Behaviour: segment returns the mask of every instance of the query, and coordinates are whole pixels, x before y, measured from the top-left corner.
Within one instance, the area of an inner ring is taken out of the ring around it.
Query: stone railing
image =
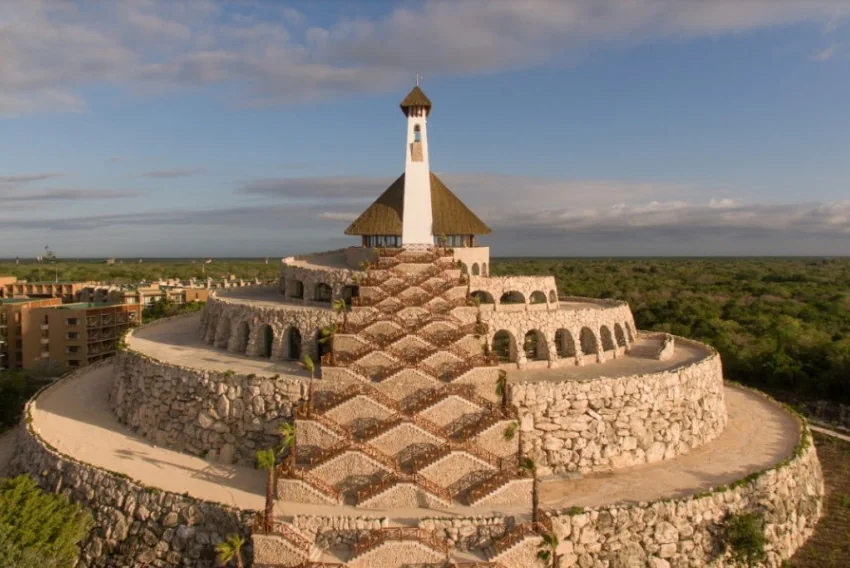
[[[60,492],[91,510],[97,530],[90,531],[82,543],[80,566],[94,567],[120,566],[131,568],[154,566],[177,568],[191,564],[200,568],[216,567],[214,548],[221,536],[236,533],[248,537],[254,512],[235,509],[226,505],[193,498],[186,494],[178,494],[143,485],[124,474],[110,471],[78,461],[72,456],[62,454],[41,438],[32,411],[40,396],[46,391],[110,361],[94,364],[58,380],[35,395],[26,406],[19,441],[19,449],[10,468],[13,474],[29,473],[45,491]]]

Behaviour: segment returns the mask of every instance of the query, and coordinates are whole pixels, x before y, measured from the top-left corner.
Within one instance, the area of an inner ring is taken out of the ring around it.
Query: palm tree
[[[501,369],[500,368],[498,378],[496,382],[496,393],[501,399],[501,405],[503,410],[506,410],[508,405],[508,396],[507,373],[505,370]]]
[[[348,307],[345,300],[341,298],[333,300],[332,305],[333,310],[337,313],[341,313],[343,320],[343,330],[347,330]]]
[[[519,469],[524,472],[529,473],[532,477],[533,482],[532,491],[532,522],[537,523],[539,520],[539,506],[538,483],[538,478],[536,472],[536,465],[533,459],[526,457],[520,460],[519,465]]]
[[[333,347],[333,341],[335,336],[336,330],[336,324],[331,325],[323,327],[320,331],[320,336],[319,343],[325,345],[330,345],[331,360],[331,364],[334,364],[334,359],[335,359]]]
[[[312,410],[313,400],[313,386],[315,374],[315,365],[312,359],[309,355],[305,354],[302,358],[301,363],[302,367],[310,373],[310,381],[308,387],[308,403]]]
[[[539,545],[539,549],[536,557],[548,567],[557,568],[559,567],[559,558],[557,554],[557,550],[559,543],[557,536],[553,533],[547,532],[541,535],[543,540]]]
[[[296,428],[295,424],[288,422],[282,422],[278,428],[278,432],[281,437],[281,446],[278,453],[281,454],[288,449],[290,460],[294,462],[295,458],[296,444]]]
[[[273,522],[276,482],[275,478],[276,460],[274,449],[267,449],[265,450],[260,450],[256,452],[256,468],[267,470],[267,480],[266,497],[264,517],[264,530],[270,533],[273,529]]]
[[[225,566],[231,562],[231,560],[235,560],[237,568],[244,568],[242,556],[242,548],[245,542],[245,538],[238,534],[231,534],[225,540],[218,543],[215,548],[217,555],[217,560],[220,565]]]

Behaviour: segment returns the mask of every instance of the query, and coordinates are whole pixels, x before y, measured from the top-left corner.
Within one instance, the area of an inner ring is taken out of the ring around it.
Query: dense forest
[[[525,274],[552,275],[558,280],[559,294],[621,299],[629,302],[639,329],[663,331],[694,338],[711,344],[721,353],[726,374],[731,379],[773,391],[784,391],[799,397],[850,403],[850,259],[755,258],[747,259],[589,259],[583,260],[547,259],[494,259],[491,269],[492,276]]]
[[[280,269],[279,259],[269,259],[268,264],[264,260],[234,259],[214,259],[208,265],[202,261],[180,260],[163,260],[138,262],[126,261],[109,265],[102,261],[84,261],[74,262],[61,260],[55,263],[40,263],[30,262],[17,264],[13,261],[0,261],[0,276],[14,276],[21,280],[36,281],[94,281],[112,284],[133,284],[144,281],[173,278],[184,280],[191,278],[202,279],[207,278],[220,279],[232,274],[237,278],[248,279],[258,278],[262,280],[276,279]]]

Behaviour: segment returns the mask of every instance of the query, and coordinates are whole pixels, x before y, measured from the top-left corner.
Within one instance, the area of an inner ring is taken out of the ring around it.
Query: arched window
[[[515,291],[510,291],[503,294],[500,299],[500,304],[525,304],[525,298],[521,292]]]
[[[566,358],[575,357],[576,354],[575,343],[574,339],[569,330],[562,328],[556,331],[555,339],[557,355],[562,358]]]
[[[548,351],[545,336],[538,330],[531,330],[525,334],[523,345],[523,349],[527,360],[534,361],[548,360]]]
[[[414,142],[421,142],[421,131],[420,124],[419,126],[418,124],[414,126]]]
[[[596,337],[592,330],[586,327],[582,327],[580,334],[580,344],[583,355],[597,354],[598,352]]]
[[[272,353],[272,348],[274,341],[274,332],[270,325],[264,324],[260,330],[261,334],[260,336],[261,342],[260,352],[257,354],[261,357],[270,358]]]
[[[304,288],[303,283],[299,280],[292,280],[290,283],[289,293],[289,297],[295,299],[304,299]]]
[[[494,304],[495,302],[493,296],[489,293],[485,291],[479,290],[471,292],[470,296],[479,299],[479,304]]]
[[[461,268],[460,268],[462,276],[463,275],[468,275],[469,273],[469,268],[466,263],[461,263]]]
[[[544,293],[540,291],[536,291],[531,294],[530,299],[530,304],[546,304],[546,297]]]
[[[486,276],[488,275],[487,264],[488,263],[482,263],[481,272],[482,276]]]
[[[347,305],[351,305],[351,299],[355,297],[359,297],[359,285],[345,285],[342,290],[342,298]]]
[[[609,328],[605,326],[601,326],[600,331],[601,340],[603,352],[604,351],[614,350],[614,343],[612,334]]]
[[[614,331],[617,344],[620,347],[626,347],[627,345],[626,338],[622,326],[617,322],[614,327]]]
[[[557,295],[555,291],[551,290],[549,294],[549,302],[552,304],[556,304],[558,301]]]
[[[287,358],[293,360],[300,360],[301,356],[301,348],[302,340],[300,332],[297,328],[291,327],[287,332]]]
[[[477,276],[481,275],[480,274],[480,268],[478,263],[473,263],[472,268],[472,275]]]
[[[235,350],[239,353],[245,354],[247,350],[250,333],[250,325],[244,321],[240,323],[237,331],[236,343]]]
[[[516,351],[514,339],[510,332],[503,330],[499,330],[494,336],[492,343],[492,353],[498,357],[501,362],[516,362]]]
[[[325,283],[319,283],[315,285],[314,292],[314,301],[319,302],[330,303],[332,299],[333,294],[332,287]]]

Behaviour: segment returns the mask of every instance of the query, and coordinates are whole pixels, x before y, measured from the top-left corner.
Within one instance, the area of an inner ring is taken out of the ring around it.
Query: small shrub
[[[572,516],[578,515],[584,513],[584,508],[580,506],[571,506],[566,512],[567,515]]]
[[[766,539],[764,533],[764,520],[762,515],[753,513],[746,513],[729,517],[725,524],[725,542],[735,560],[751,566],[768,558],[765,551]]]

